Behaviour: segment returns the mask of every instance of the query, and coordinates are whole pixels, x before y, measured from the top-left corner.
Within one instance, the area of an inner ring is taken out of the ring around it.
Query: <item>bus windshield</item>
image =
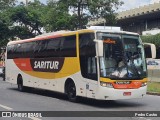
[[[136,79],[136,80],[145,78],[146,76],[146,65],[144,51],[142,43],[139,36],[134,35],[122,34],[118,34],[104,33],[101,32],[97,33],[97,39],[99,40],[103,40],[104,45],[104,53],[103,57],[100,57],[100,73],[101,77],[104,77],[116,80],[123,80]]]

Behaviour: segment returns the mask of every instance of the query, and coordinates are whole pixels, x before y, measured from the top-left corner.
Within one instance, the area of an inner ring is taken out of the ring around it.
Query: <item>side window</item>
[[[72,35],[74,36],[68,36],[64,37],[64,38],[61,42],[61,47],[60,45],[61,52],[61,56],[64,57],[76,57],[76,35]]]
[[[39,58],[48,57],[49,55],[47,51],[47,47],[49,43],[48,44],[49,40],[38,40],[40,41],[36,41],[34,42],[34,46],[35,46],[33,51],[34,53],[33,57],[34,55],[34,58]]]
[[[14,45],[16,46],[16,51],[15,49],[16,56],[14,57],[19,58],[25,58],[26,57],[26,53],[24,52],[26,48],[24,48],[24,47],[26,43],[22,43],[24,44],[18,44]]]
[[[47,57],[76,57],[76,35],[72,35],[74,36],[70,36],[55,38],[48,40],[47,41],[45,51],[46,53],[44,54],[46,58]]]
[[[47,53],[46,49],[47,51],[48,40],[41,40],[39,44],[38,54],[37,57],[41,58],[46,57]]]
[[[9,45],[7,48],[8,57],[6,58],[20,58],[18,57],[24,58],[31,57],[29,58],[34,58],[51,57],[76,57],[76,35],[71,35],[73,36],[67,36],[63,37],[53,38],[46,40],[40,40],[32,42],[25,43],[12,45]]]
[[[23,49],[23,53],[22,57],[27,58],[28,57],[33,58],[34,56],[33,52],[34,54],[35,42],[27,42],[29,43],[24,43],[21,45],[22,51]]]
[[[35,41],[34,54],[34,58],[40,58],[41,56],[40,52],[42,48],[40,48],[44,45],[42,45],[42,41]]]
[[[14,49],[14,45],[10,45],[8,46],[7,47],[7,59],[12,59],[13,57]]]
[[[16,44],[15,43],[14,48],[13,52],[14,50],[13,55],[14,58],[19,58],[21,53],[20,53],[22,49],[21,48],[21,44]]]
[[[97,70],[96,57],[95,59],[96,53],[95,42],[93,41],[94,39],[94,33],[86,33],[84,34],[80,34],[79,36],[79,40],[80,56],[80,61],[81,73],[84,78],[92,79],[93,80],[97,80]]]
[[[61,38],[54,38],[49,40],[47,46],[46,51],[47,53],[46,52],[46,57],[59,57],[60,53],[60,48],[61,40],[64,38],[59,37]]]

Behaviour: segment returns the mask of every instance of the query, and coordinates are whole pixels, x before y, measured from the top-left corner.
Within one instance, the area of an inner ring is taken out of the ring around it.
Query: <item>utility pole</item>
[[[26,0],[26,6],[28,6],[28,0]]]

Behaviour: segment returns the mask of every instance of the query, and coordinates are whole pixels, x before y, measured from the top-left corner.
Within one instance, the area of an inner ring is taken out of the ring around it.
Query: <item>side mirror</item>
[[[101,40],[94,40],[95,43],[96,41],[96,47],[98,55],[96,56],[102,57],[103,55],[103,41]]]
[[[144,47],[146,56],[148,56],[147,58],[150,58],[155,59],[156,57],[156,46],[154,44],[148,43],[144,43]],[[152,54],[149,56],[148,55],[148,54]]]

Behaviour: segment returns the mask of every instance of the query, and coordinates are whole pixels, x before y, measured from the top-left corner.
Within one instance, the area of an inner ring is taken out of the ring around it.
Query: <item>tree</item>
[[[15,4],[16,0],[0,0],[0,11],[4,10],[10,7],[13,7]]]
[[[76,19],[75,19],[74,15],[70,15],[68,9],[65,4],[59,4],[57,1],[51,0],[49,1],[48,2],[47,7],[47,11],[45,15],[44,14],[44,19],[42,20],[44,20],[43,24],[44,22],[44,27],[47,32],[61,30],[74,30],[75,27],[74,24],[73,24]]]
[[[14,23],[14,27],[18,27],[18,26],[25,29],[29,29],[24,31],[26,31],[30,32],[30,35],[32,35],[27,37],[32,37],[39,34],[42,34],[42,31],[41,30],[43,26],[41,19],[41,16],[43,16],[43,7],[44,9],[43,3],[42,5],[39,1],[35,1],[32,3],[33,2],[28,3],[28,6],[24,6],[20,5],[14,8],[13,12],[12,13],[11,18]]]
[[[158,47],[160,47],[160,33],[155,35],[150,35],[144,36],[146,35],[141,36],[142,41],[145,43],[152,43],[156,45]]]
[[[15,4],[16,0],[0,0],[0,26],[1,24],[0,33],[0,44],[6,44],[10,38],[10,40],[12,40],[16,37],[23,39],[29,38],[41,34],[45,31],[50,32],[50,31],[65,30],[73,30],[77,29],[86,28],[85,27],[89,20],[99,18],[105,18],[107,23],[113,24],[115,21],[115,10],[123,3],[118,0],[48,0],[48,1],[47,5],[42,4],[39,0],[34,0],[33,2],[29,2],[26,7],[25,3]]]
[[[10,36],[9,21],[8,23],[9,19],[7,19],[7,18],[8,13],[6,11],[11,8],[15,5],[16,0],[0,0],[0,47],[5,46],[9,40]],[[3,14],[6,13],[7,13],[7,14]]]
[[[4,22],[0,20],[0,46],[2,46],[6,45],[10,36],[9,37],[9,32],[10,32],[7,25],[4,23],[2,23]]]
[[[42,34],[43,30],[42,30],[44,25],[43,24],[43,17],[46,12],[45,9],[46,9],[46,5],[44,5],[37,0],[33,1],[35,2],[29,2],[27,7],[25,4],[21,3],[15,6],[9,5],[5,9],[1,10],[0,15],[0,25],[2,26],[0,29],[0,35],[3,35],[1,36],[0,37],[0,45],[6,45],[6,43],[10,40],[16,40],[14,39],[18,37],[18,38],[23,39],[34,37],[37,35]]]
[[[115,23],[116,17],[115,10],[117,10],[119,6],[123,4],[124,3],[118,0],[59,0],[58,3],[58,5],[64,6],[62,7],[67,7],[69,12],[70,10],[72,13],[77,15],[78,24],[79,28],[84,28],[88,21],[92,19],[103,18],[105,19],[107,23],[111,23],[111,24]]]
[[[11,38],[17,37],[21,39],[24,39],[36,36],[37,35],[42,34],[43,21],[42,18],[43,14],[45,14],[45,12],[43,12],[43,9],[45,9],[45,5],[41,4],[38,0],[33,1],[35,2],[29,2],[27,7],[23,4],[18,5],[9,9],[7,9],[1,13],[0,17],[3,21],[3,22],[7,23],[8,26],[10,31],[11,36],[14,36]]]

